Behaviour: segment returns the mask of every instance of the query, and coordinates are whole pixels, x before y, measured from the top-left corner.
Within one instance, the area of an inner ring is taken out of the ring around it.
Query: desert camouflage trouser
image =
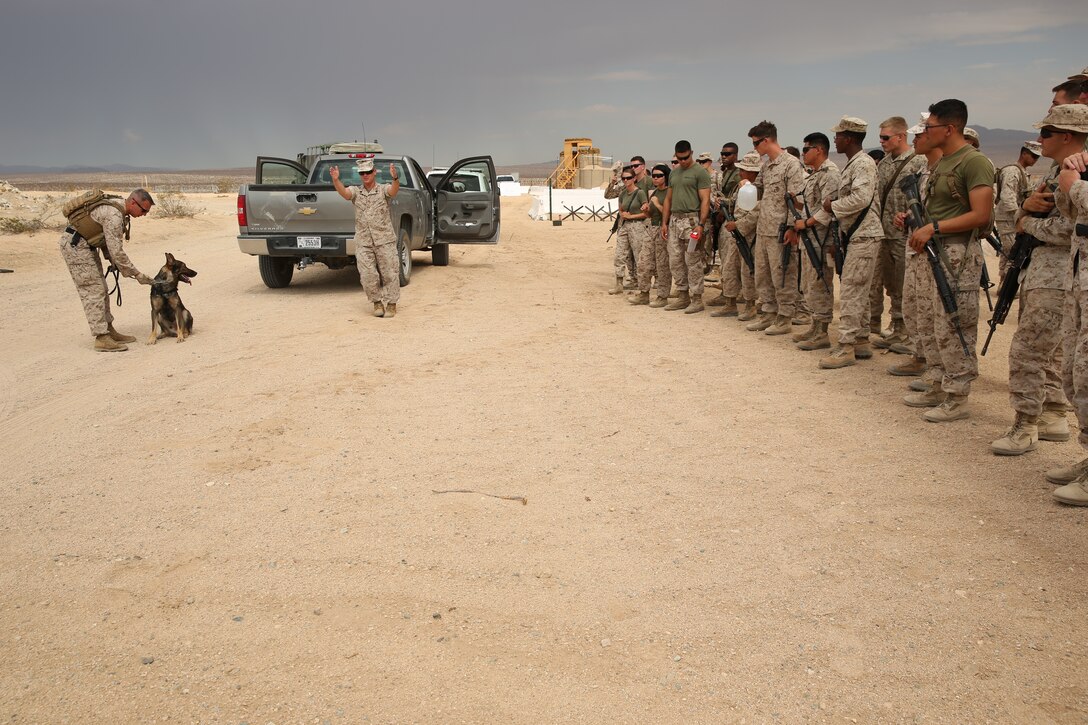
[[[870,291],[870,328],[873,333],[880,333],[880,323],[884,309],[884,293],[886,289],[890,300],[890,310],[892,326],[903,319],[903,288],[905,272],[905,241],[883,239],[878,249],[876,264]]]
[[[1082,447],[1088,449],[1088,314],[1088,286],[1081,286],[1079,274],[1073,274],[1072,290],[1065,293],[1065,307],[1062,332],[1063,348],[1062,380],[1064,392],[1074,409],[1080,431],[1078,440]],[[1079,264],[1083,265],[1086,260],[1081,259]]]
[[[823,282],[820,278],[812,264],[803,242],[799,242],[802,260],[803,285],[805,293],[805,300],[812,313],[813,319],[821,322],[830,323],[833,318],[833,299],[835,268],[833,255],[829,245],[827,251],[821,251],[815,233],[819,228],[807,232],[818,253],[822,255],[823,267]]]
[[[703,248],[705,237],[699,240],[693,252],[687,252],[691,232],[698,224],[698,214],[675,214],[670,217],[669,226],[668,250],[672,275],[678,291],[686,291],[693,295],[703,295],[703,280],[704,258]]]
[[[932,310],[926,297],[931,275],[930,267],[924,254],[906,255],[903,295],[903,305],[904,323],[913,348],[915,358],[926,362],[928,366],[924,378],[931,382],[939,383],[943,375],[936,349],[936,342],[933,336]]]
[[[870,331],[869,324],[870,289],[877,262],[877,254],[881,243],[881,239],[860,237],[849,240],[840,283],[840,294],[839,343],[852,345],[867,342]]]
[[[796,311],[799,296],[796,283],[796,253],[791,253],[789,266],[783,282],[782,257],[782,245],[774,235],[757,235],[756,247],[754,251],[755,259],[755,282],[759,298],[762,303],[762,312],[769,314],[775,314],[792,318]]]
[[[1009,381],[1010,403],[1015,411],[1028,415],[1039,415],[1045,405],[1067,405],[1067,400],[1062,390],[1061,369],[1062,322],[1065,304],[1065,291],[1052,289],[1036,289],[1021,292],[1017,328],[1013,335],[1009,353]]]
[[[668,257],[667,241],[661,237],[661,227],[648,222],[644,224],[645,236],[640,248],[640,255],[637,262],[638,278],[638,287],[641,292],[649,293],[651,286],[651,279],[653,277],[656,294],[663,299],[667,298],[671,290],[672,277]]]
[[[733,235],[722,224],[719,234],[719,255],[721,259],[721,275],[722,295],[729,298],[740,299],[751,303],[756,300],[756,290],[754,273],[750,270],[742,258]]]
[[[951,317],[944,311],[928,259],[924,252],[918,255],[929,273],[924,277],[926,286],[920,297],[920,304],[931,315],[932,346],[926,350],[925,358],[931,370],[938,369],[942,372],[941,387],[946,394],[969,395],[972,380],[978,378],[978,363],[976,351],[978,331],[979,295],[978,281],[981,275],[982,251],[979,243],[975,241],[969,244],[951,243],[944,245],[945,256],[951,267],[942,264],[952,289],[957,289],[958,320],[970,353],[965,355]]]
[[[359,244],[356,249],[356,260],[362,285],[368,298],[372,302],[397,303],[400,296],[399,271],[399,261],[396,242],[392,242],[373,247]]]
[[[635,221],[622,221],[616,235],[616,242],[614,256],[614,272],[616,277],[624,277],[625,269],[629,274],[631,279],[635,281],[638,277],[638,269],[637,262],[645,235],[645,222]]]
[[[79,295],[92,334],[96,336],[106,334],[113,321],[101,259],[98,250],[89,246],[83,238],[74,248],[71,244],[72,234],[66,233],[61,236],[59,243],[60,252],[67,265]]]

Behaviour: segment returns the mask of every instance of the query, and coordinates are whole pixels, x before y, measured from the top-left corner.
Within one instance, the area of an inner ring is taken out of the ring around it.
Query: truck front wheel
[[[262,280],[269,288],[281,288],[286,287],[290,284],[295,266],[293,258],[285,257],[272,257],[268,255],[259,255],[259,269]]]

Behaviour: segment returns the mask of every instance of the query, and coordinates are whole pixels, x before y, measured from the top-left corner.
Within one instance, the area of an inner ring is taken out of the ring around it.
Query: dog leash
[[[122,306],[122,296],[119,278],[120,274],[118,269],[112,264],[110,265],[104,274],[104,280],[107,280],[112,273],[114,280],[114,289],[110,291],[108,281],[106,282],[107,292],[107,298],[116,291],[116,306],[118,307]]]

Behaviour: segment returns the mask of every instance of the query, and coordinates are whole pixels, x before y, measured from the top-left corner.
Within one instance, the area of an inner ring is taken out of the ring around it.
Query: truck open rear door
[[[452,165],[435,187],[435,239],[437,243],[468,244],[497,244],[499,239],[500,219],[500,193],[493,159],[489,155],[463,159]]]
[[[255,179],[255,184],[305,184],[309,174],[308,169],[294,161],[287,159],[271,157],[258,157],[256,162]]]

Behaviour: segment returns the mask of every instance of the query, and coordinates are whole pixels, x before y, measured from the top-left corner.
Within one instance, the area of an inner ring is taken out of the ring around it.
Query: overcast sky
[[[784,143],[798,143],[806,132],[828,129],[842,114],[860,116],[874,125],[894,114],[913,120],[929,103],[952,96],[967,101],[971,124],[1026,130],[1047,111],[1051,87],[1087,65],[1088,10],[1083,0],[917,0],[893,4],[826,0],[821,3],[614,0],[578,1],[347,2],[340,0],[189,0],[166,4],[124,0],[7,0],[0,25],[0,164],[159,166],[186,169],[249,166],[256,155],[289,156],[315,142],[358,139],[377,138],[388,150],[443,165],[468,155],[492,154],[500,165],[556,159],[564,136],[590,136],[606,155],[664,158],[678,138],[689,138],[697,150],[716,150],[728,139],[744,144],[746,130],[764,117],[777,123]]]

